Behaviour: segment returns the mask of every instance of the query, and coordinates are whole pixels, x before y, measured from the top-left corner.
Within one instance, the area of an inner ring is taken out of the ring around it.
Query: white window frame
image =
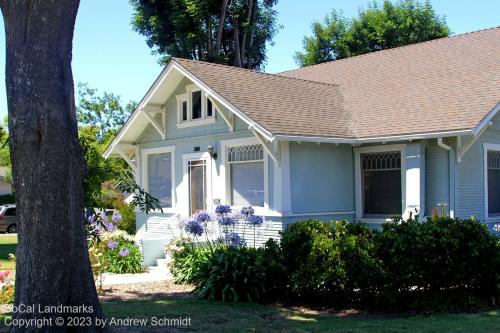
[[[176,206],[177,202],[175,194],[176,183],[175,172],[175,146],[167,146],[165,147],[146,148],[141,150],[141,154],[142,160],[141,164],[142,168],[142,179],[141,183],[145,191],[149,192],[148,183],[148,164],[147,166],[148,159],[148,155],[154,154],[169,153],[171,154],[171,173],[172,183],[171,193],[172,203],[172,207],[161,207],[164,213],[176,213]],[[153,212],[162,212],[158,209]]]
[[[207,105],[208,95],[200,88],[195,84],[186,85],[186,93],[177,95],[177,128],[183,128],[202,125],[210,124],[215,122],[216,107],[212,102],[212,116],[207,116]],[[192,119],[192,93],[197,91],[201,91],[201,118],[197,119]],[[182,118],[182,102],[187,101],[187,120],[183,121]]]
[[[500,216],[498,215],[493,216],[489,216],[488,193],[488,165],[487,156],[489,151],[500,152],[500,144],[488,143],[483,143],[483,155],[484,189],[484,206],[485,210],[484,212],[485,220],[500,220]]]
[[[392,152],[399,152],[401,157],[401,215],[403,215],[406,209],[406,162],[405,145],[397,144],[392,145],[360,147],[354,149],[355,157],[355,178],[356,218],[362,220],[370,220],[382,222],[385,222],[392,216],[382,217],[365,216],[363,210],[363,195],[361,171],[361,154]]]
[[[234,147],[251,145],[262,144],[254,137],[247,137],[243,138],[231,139],[221,141],[221,176],[224,181],[225,186],[224,187],[225,191],[224,196],[225,202],[220,202],[222,203],[230,205],[231,202],[230,166],[228,162],[226,154],[227,148]],[[263,149],[264,159],[264,206],[253,206],[256,215],[269,215],[269,208],[269,156],[265,149]],[[244,206],[235,206],[231,205],[231,206],[236,212]]]

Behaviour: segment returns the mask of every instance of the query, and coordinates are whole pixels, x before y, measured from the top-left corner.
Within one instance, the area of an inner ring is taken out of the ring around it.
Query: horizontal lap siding
[[[466,218],[473,216],[486,223],[493,222],[493,220],[489,221],[486,220],[485,211],[486,204],[484,198],[484,194],[487,189],[484,188],[484,154],[483,143],[491,143],[500,144],[500,131],[491,128],[486,130],[466,153],[461,162],[456,164],[456,208],[458,217]],[[462,146],[466,145],[467,141],[463,140]],[[498,127],[498,118],[495,122]]]

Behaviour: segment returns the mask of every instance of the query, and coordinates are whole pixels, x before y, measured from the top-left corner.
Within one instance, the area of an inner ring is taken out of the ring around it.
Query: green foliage
[[[356,18],[349,20],[344,17],[341,12],[333,11],[330,15],[326,16],[323,23],[316,21],[312,24],[313,36],[305,37],[303,42],[304,52],[296,52],[295,59],[298,65],[302,67],[372,52],[449,36],[451,32],[444,18],[437,15],[429,1],[422,3],[417,0],[402,0],[394,3],[389,0],[385,0],[381,6],[375,1],[365,10],[361,10]]]
[[[118,224],[118,228],[125,231],[129,234],[131,235],[135,235],[136,231],[136,219],[135,208],[132,204],[127,204],[118,209],[119,213],[121,214],[122,218],[121,222]]]
[[[435,300],[442,291],[464,296],[471,294],[485,298],[498,296],[497,279],[500,274],[500,249],[497,238],[488,231],[486,226],[475,219],[459,220],[446,217],[440,217],[427,220],[424,224],[414,220],[385,224],[381,233],[377,234],[375,241],[375,255],[383,263],[384,277],[384,284],[380,286],[380,296],[378,301],[390,307],[430,307],[435,306]],[[414,297],[407,297],[410,293]]]
[[[297,298],[308,303],[325,303],[335,305],[344,305],[359,296],[353,293],[361,288],[371,290],[373,283],[380,278],[380,270],[377,260],[372,258],[373,242],[373,231],[362,225],[356,224],[350,224],[344,221],[334,222],[325,222],[313,220],[291,224],[283,234],[282,245],[285,267],[288,274],[290,291],[293,298]]]
[[[121,242],[121,245],[115,249],[106,251],[105,255],[109,261],[107,269],[108,272],[120,274],[129,273],[139,273],[143,271],[142,264],[142,254],[138,246],[131,242]],[[128,256],[122,256],[118,253],[125,248],[128,249]]]
[[[197,246],[191,242],[184,239],[177,239],[167,247],[167,252],[171,257],[172,261],[171,262],[170,268],[176,283],[187,284],[197,284],[203,277],[209,266],[210,258],[212,251],[208,246]]]
[[[211,300],[234,301],[234,302],[243,301],[253,302],[258,301],[265,292],[263,267],[257,264],[258,258],[258,251],[254,248],[225,246],[216,249],[211,255],[208,266],[204,272],[209,274],[200,275],[196,283],[197,288],[196,293],[201,297]]]
[[[87,83],[78,83],[78,89],[79,95],[77,111],[78,122],[82,126],[89,127],[96,130],[96,137],[99,143],[105,143],[109,137],[114,137],[118,129],[121,128],[137,105],[132,101],[123,106],[119,96],[112,93],[105,92],[101,95],[96,94],[98,89],[90,88]]]
[[[271,42],[277,31],[277,13],[273,8],[278,0],[168,0],[164,1],[146,0],[129,0],[135,11],[132,21],[135,30],[146,37],[147,45],[154,49],[154,53],[159,54],[163,63],[168,62],[172,56],[213,62],[241,67],[257,69],[262,67],[266,59],[266,44]]]

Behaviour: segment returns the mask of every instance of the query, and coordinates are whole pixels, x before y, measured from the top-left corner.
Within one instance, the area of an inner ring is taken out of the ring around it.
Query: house
[[[141,243],[147,265],[162,254],[163,245],[179,232],[179,219],[202,209],[212,211],[217,203],[227,203],[235,206],[252,205],[268,223],[260,241],[274,237],[290,223],[308,218],[359,220],[377,227],[392,215],[405,215],[417,208],[421,216],[432,214],[433,209],[443,210],[452,217],[475,217],[491,225],[500,221],[500,115],[500,31],[499,27],[377,52],[277,74],[269,74],[214,64],[175,58],[167,65],[105,153],[105,157],[114,156],[123,158],[134,170],[139,184],[161,201],[164,213],[137,214],[138,239]]]

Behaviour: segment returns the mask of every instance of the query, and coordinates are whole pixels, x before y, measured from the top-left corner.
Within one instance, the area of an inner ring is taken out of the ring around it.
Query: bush
[[[136,233],[136,221],[135,208],[133,205],[129,204],[128,205],[124,205],[118,210],[122,217],[122,221],[118,224],[118,228],[125,231],[130,235],[135,235]]]
[[[439,217],[430,219],[423,223],[413,220],[384,224],[382,232],[377,234],[375,241],[375,255],[383,263],[384,281],[379,287],[378,302],[385,307],[397,307],[422,308],[439,307],[452,294],[461,298],[454,297],[454,302],[471,303],[471,296],[477,296],[483,299],[497,296],[497,278],[500,273],[500,253],[497,239],[488,231],[486,226],[474,218],[463,220]]]
[[[210,248],[206,246],[198,246],[184,239],[178,239],[167,247],[167,251],[171,256],[172,260],[169,265],[172,274],[176,283],[185,284],[196,284],[201,279],[199,275],[204,276],[200,273],[205,271],[209,264],[210,258]]]
[[[327,304],[341,306],[361,297],[366,299],[367,295],[362,295],[359,290],[365,293],[371,291],[373,283],[380,278],[380,266],[377,260],[373,258],[373,231],[365,226],[358,224],[350,224],[344,221],[326,223],[318,220],[309,220],[293,224],[286,229],[282,238],[282,245],[285,267],[289,277],[289,287],[293,300],[302,302]]]
[[[0,271],[0,304],[10,304],[14,303],[14,279],[12,276],[11,271]]]

